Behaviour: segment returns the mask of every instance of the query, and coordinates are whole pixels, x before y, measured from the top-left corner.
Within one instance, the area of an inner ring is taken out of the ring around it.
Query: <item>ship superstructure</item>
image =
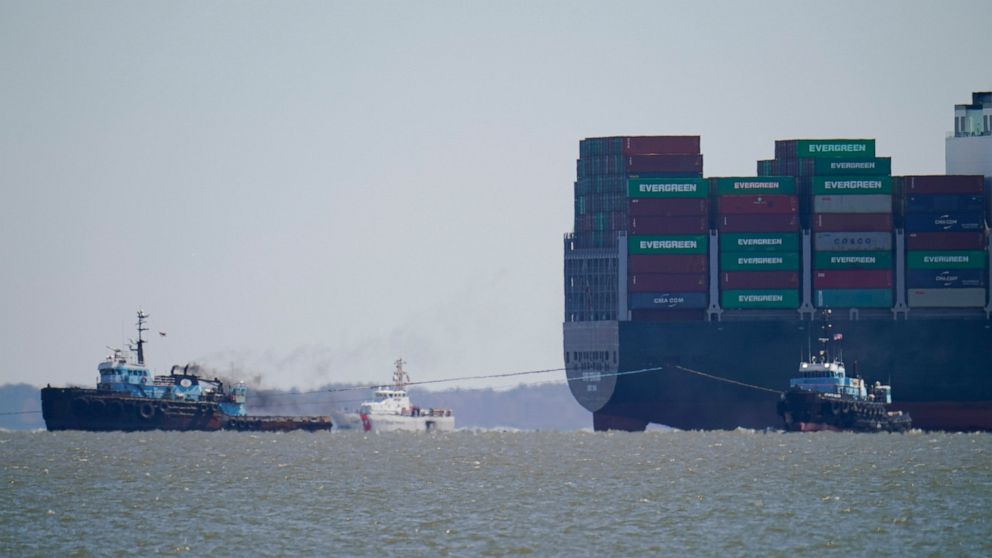
[[[595,429],[641,430],[650,422],[686,428],[774,427],[781,421],[775,414],[776,386],[783,385],[816,312],[829,308],[851,338],[851,350],[864,356],[867,369],[892,380],[901,394],[895,407],[910,411],[920,428],[963,430],[992,428],[992,382],[987,370],[992,357],[988,220],[988,198],[982,174],[891,176],[891,158],[878,156],[874,139],[854,138],[776,140],[773,159],[758,161],[756,176],[704,178],[697,136],[631,136],[582,139],[575,188],[575,224],[564,243],[564,356],[571,392],[592,414]]]

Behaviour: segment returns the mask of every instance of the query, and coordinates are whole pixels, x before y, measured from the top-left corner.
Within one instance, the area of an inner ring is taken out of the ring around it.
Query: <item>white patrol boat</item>
[[[362,403],[358,414],[364,431],[384,432],[389,431],[454,431],[454,417],[451,409],[423,408],[412,405],[406,386],[410,383],[409,375],[402,369],[405,362],[401,359],[396,359],[392,386],[385,386],[374,389],[374,400]]]

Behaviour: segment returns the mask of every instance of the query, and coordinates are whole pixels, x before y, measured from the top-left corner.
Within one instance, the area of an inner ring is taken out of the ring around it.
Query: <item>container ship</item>
[[[329,431],[333,427],[329,416],[249,416],[246,411],[247,386],[242,383],[227,388],[221,380],[199,377],[195,368],[174,366],[168,375],[153,375],[144,362],[145,320],[150,316],[139,309],[137,323],[138,339],[133,346],[136,360],[130,360],[124,350],[116,349],[98,366],[99,378],[96,388],[68,387],[63,388],[48,386],[41,390],[42,411],[47,430],[121,431],[173,430],[178,431],[214,431],[221,430],[281,432],[298,430],[309,431]]]
[[[588,138],[580,141],[574,195],[574,229],[564,237],[564,359],[569,387],[576,400],[593,414],[593,428],[638,431],[653,423],[684,429],[777,428],[782,422],[775,409],[782,390],[800,359],[817,316],[828,309],[845,336],[845,353],[858,356],[852,366],[868,370],[892,387],[896,400],[891,409],[911,414],[915,428],[953,431],[992,430],[992,304],[990,300],[989,194],[992,159],[992,93],[975,93],[971,104],[955,106],[955,134],[947,140],[947,175],[892,176],[892,158],[877,156],[875,139],[794,139],[775,141],[773,159],[757,161],[755,176],[705,177],[699,136],[624,136]]]

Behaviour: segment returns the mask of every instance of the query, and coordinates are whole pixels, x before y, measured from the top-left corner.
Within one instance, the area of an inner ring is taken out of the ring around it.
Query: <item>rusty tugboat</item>
[[[812,349],[808,349],[808,357],[800,363],[797,377],[790,378],[790,388],[782,396],[777,405],[777,412],[784,419],[786,431],[799,431],[906,432],[911,428],[911,418],[908,413],[888,410],[891,401],[891,386],[876,382],[869,390],[864,380],[857,374],[855,362],[855,377],[847,376],[840,349],[833,354],[830,346],[843,340],[843,334],[834,332],[829,321],[830,310],[825,310],[825,318],[818,341],[821,347],[817,355],[812,355]]]
[[[136,355],[136,361],[130,361],[123,350],[115,349],[98,367],[99,377],[96,389],[76,387],[56,388],[49,386],[41,389],[42,413],[48,430],[121,431],[169,430],[176,431],[215,431],[220,430],[281,432],[298,430],[311,431],[329,431],[333,427],[329,416],[248,416],[245,407],[247,388],[242,382],[227,389],[220,379],[207,380],[197,375],[195,366],[173,366],[168,375],[153,375],[144,363],[145,321],[150,315],[138,310],[138,339],[129,347]]]

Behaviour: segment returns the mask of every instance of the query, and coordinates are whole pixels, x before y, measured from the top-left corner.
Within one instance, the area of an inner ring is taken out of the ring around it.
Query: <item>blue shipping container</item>
[[[972,212],[984,212],[986,197],[973,195],[911,195],[906,198],[906,213],[949,213]]]
[[[907,287],[924,289],[943,288],[977,288],[986,286],[987,271],[983,269],[950,269],[946,270],[934,269],[908,269],[906,275]]]
[[[950,213],[910,213],[906,215],[905,228],[908,232],[970,231],[978,231],[984,229],[984,212],[952,212]]]
[[[630,293],[629,298],[629,308],[632,310],[647,309],[699,309],[707,307],[707,294],[699,292],[674,292],[670,293]]]

